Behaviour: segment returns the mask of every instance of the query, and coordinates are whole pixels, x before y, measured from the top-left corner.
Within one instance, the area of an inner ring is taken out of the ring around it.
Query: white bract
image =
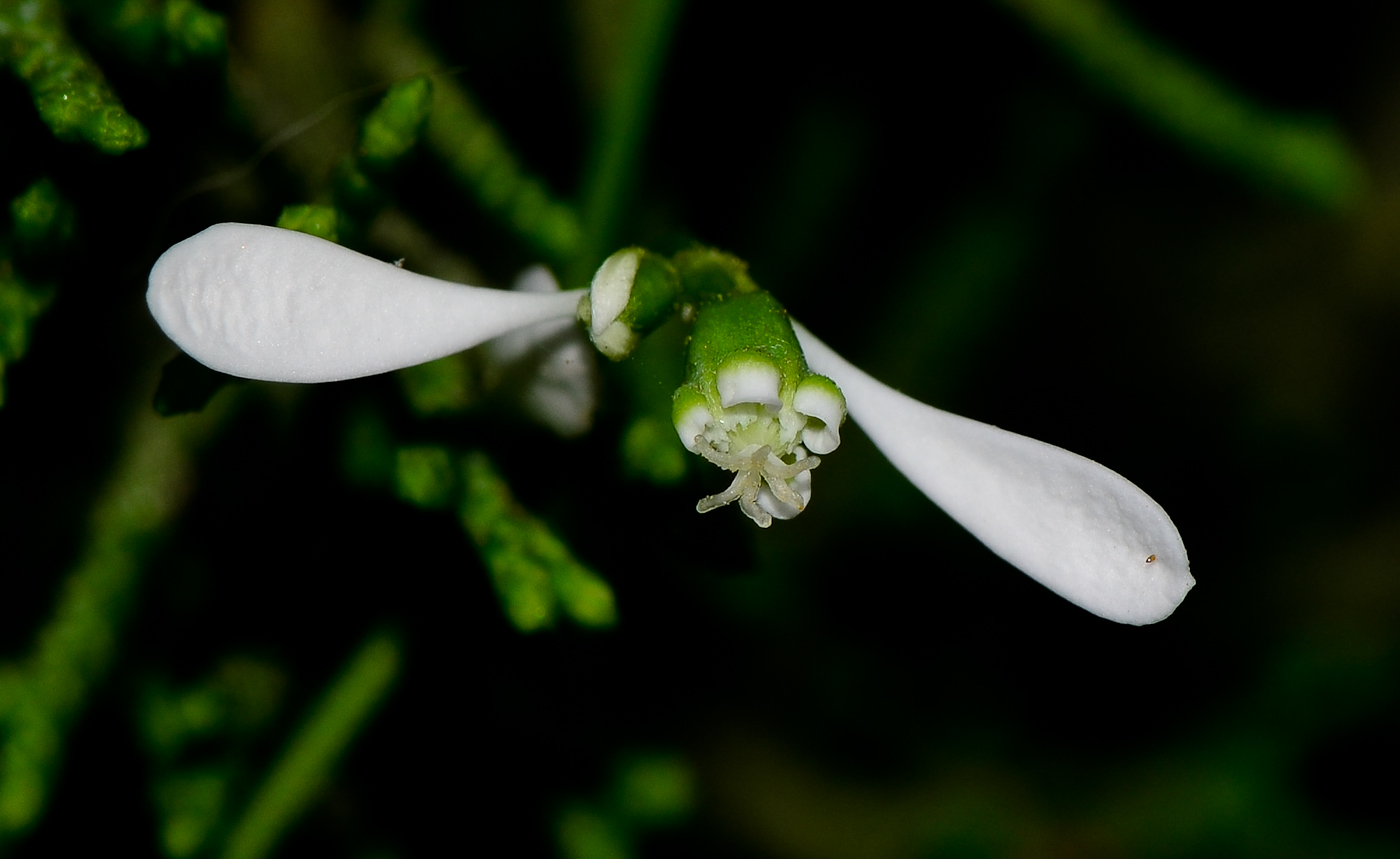
[[[158,324],[186,353],[216,370],[247,378],[287,382],[322,382],[361,377],[426,362],[544,322],[573,318],[582,291],[546,293],[508,292],[454,284],[418,275],[308,235],[262,226],[223,223],[168,249],[152,269],[147,301]],[[1121,476],[1076,454],[915,402],[860,371],[799,325],[794,328],[811,371],[833,379],[851,417],[909,480],[998,555],[1073,603],[1110,620],[1131,624],[1152,624],[1169,616],[1194,584],[1181,536],[1159,504]],[[840,443],[838,401],[823,387],[785,393],[768,368],[759,365],[723,368],[714,404],[682,403],[678,432],[691,450],[737,475],[731,488],[701,503],[710,508],[738,499],[748,514],[796,515],[811,499],[807,452],[826,453]],[[784,447],[787,457],[768,460],[775,446]]]

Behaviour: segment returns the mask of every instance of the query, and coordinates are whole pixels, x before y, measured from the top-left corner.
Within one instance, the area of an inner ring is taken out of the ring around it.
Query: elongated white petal
[[[1193,585],[1185,548],[1173,523],[1158,504],[1126,479],[1091,460],[1050,445],[942,411],[916,401],[879,382],[850,364],[800,325],[794,325],[811,370],[831,377],[843,390],[850,416],[909,480],[998,555],[1070,601],[1109,620],[1136,625],[1155,623],[1170,615]]]
[[[418,364],[460,351],[521,327],[553,319],[573,317],[579,298],[579,291],[545,294],[510,292],[459,285],[416,274],[306,234],[260,225],[218,224],[172,247],[157,261],[150,274],[147,301],[155,320],[181,349],[208,367],[236,376],[279,382],[327,382],[371,375]]]
[[[596,353],[572,316],[526,326],[491,340],[485,347],[488,384],[497,385],[505,376],[514,376],[522,383],[512,392],[526,415],[566,438],[578,437],[590,430],[597,407],[599,384]],[[552,273],[543,265],[535,265],[520,273],[512,287],[513,291],[540,294],[557,294],[561,290]]]

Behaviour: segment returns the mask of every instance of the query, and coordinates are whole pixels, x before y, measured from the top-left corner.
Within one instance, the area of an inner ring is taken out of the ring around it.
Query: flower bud
[[[614,361],[629,356],[641,338],[665,322],[676,311],[679,281],[675,270],[666,258],[636,247],[619,251],[608,258],[595,274],[589,292],[580,303],[579,315],[597,349]]]

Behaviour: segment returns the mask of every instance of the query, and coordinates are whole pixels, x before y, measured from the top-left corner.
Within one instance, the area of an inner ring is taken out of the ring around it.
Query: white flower
[[[260,226],[223,223],[172,247],[152,268],[147,303],[160,326],[186,353],[216,370],[248,378],[288,382],[323,382],[367,376],[429,361],[539,323],[574,317],[582,291],[526,294],[464,286],[418,275],[304,234]],[[799,325],[794,328],[810,369],[836,382],[851,417],[904,475],[995,553],[1068,600],[1102,617],[1128,624],[1151,624],[1168,617],[1194,584],[1181,538],[1165,512],[1141,490],[1110,470],[1068,451],[941,411],[908,398],[860,371]],[[737,499],[772,513],[797,512],[810,494],[809,470],[799,464],[741,468],[731,489],[707,500],[713,506]],[[772,386],[752,372],[740,372],[721,398],[742,405]],[[824,438],[819,417],[805,445],[820,454],[836,446],[840,418],[813,407],[833,436]],[[744,454],[712,442],[706,459]],[[758,495],[791,480],[792,497]],[[690,438],[693,451],[712,428],[698,427]],[[722,416],[735,406],[723,402]]]

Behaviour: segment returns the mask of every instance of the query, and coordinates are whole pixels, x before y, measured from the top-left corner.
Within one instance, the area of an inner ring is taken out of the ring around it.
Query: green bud
[[[666,258],[636,247],[619,251],[608,258],[596,273],[588,294],[580,303],[579,318],[587,328],[594,345],[607,357],[617,361],[630,355],[641,338],[665,322],[676,310],[680,284],[675,270]]]

